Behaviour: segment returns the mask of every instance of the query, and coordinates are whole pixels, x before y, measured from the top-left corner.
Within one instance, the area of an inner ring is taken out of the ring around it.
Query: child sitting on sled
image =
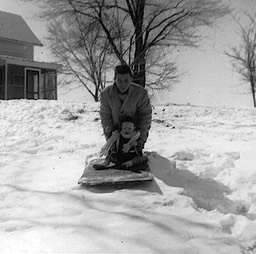
[[[106,157],[101,164],[94,164],[94,169],[102,169],[107,167],[111,162],[124,168],[128,169],[138,165],[146,162],[146,157],[142,157],[142,151],[138,152],[137,148],[137,144],[136,140],[140,137],[140,132],[136,130],[135,123],[134,119],[128,116],[123,116],[120,121],[121,131],[117,130],[112,133],[112,135],[105,145],[101,148],[100,156],[105,155]]]

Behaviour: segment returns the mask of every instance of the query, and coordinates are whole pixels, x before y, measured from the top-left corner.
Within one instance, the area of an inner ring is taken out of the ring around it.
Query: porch
[[[5,56],[0,56],[0,100],[17,99],[48,99],[57,100],[57,68],[60,67],[56,64],[50,63],[38,62],[31,60],[13,57]]]

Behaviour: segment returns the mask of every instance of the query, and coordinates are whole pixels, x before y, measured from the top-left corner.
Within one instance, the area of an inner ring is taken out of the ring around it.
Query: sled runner
[[[90,162],[85,168],[83,174],[77,183],[87,186],[91,186],[110,185],[122,184],[135,183],[151,181],[153,180],[153,176],[150,172],[148,165],[144,164],[142,165],[138,165],[130,169],[123,168],[119,165],[115,165],[97,168],[95,169],[93,165],[102,163],[102,159],[95,159]]]

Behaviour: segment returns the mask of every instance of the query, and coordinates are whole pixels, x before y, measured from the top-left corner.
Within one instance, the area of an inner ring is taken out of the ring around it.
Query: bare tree
[[[164,49],[168,49],[178,46],[196,46],[200,40],[198,30],[203,26],[212,26],[216,20],[229,12],[228,7],[224,5],[222,0],[173,0],[171,1],[161,0],[62,0],[41,0],[40,3],[45,2],[46,14],[53,18],[69,14],[75,16],[80,24],[93,23],[98,24],[101,29],[101,38],[108,41],[111,48],[107,53],[114,54],[120,63],[127,63],[132,67],[134,74],[134,81],[139,83],[144,87],[146,83],[146,77],[151,76],[151,79],[158,72],[159,81],[163,81],[164,77],[172,79],[177,76],[171,72],[178,69],[175,66],[175,62],[171,59],[170,69],[167,69],[162,58],[154,57],[159,55]],[[156,59],[159,61],[148,63],[149,59]],[[39,1],[37,0],[26,0],[29,1]]]
[[[226,55],[231,58],[231,62],[235,71],[241,75],[243,81],[250,84],[250,92],[252,96],[253,102],[254,107],[256,107],[256,100],[255,96],[256,88],[256,35],[256,15],[254,16],[247,14],[249,21],[248,25],[242,25],[238,20],[237,23],[239,25],[241,38],[241,42],[239,46],[233,47],[230,50],[230,52],[226,52]]]
[[[222,4],[220,0],[176,0],[172,1],[160,0],[126,0],[122,1],[114,0],[93,0],[89,1],[69,0],[69,3],[75,13],[82,15],[88,19],[93,20],[101,25],[103,31],[111,46],[113,51],[121,63],[126,62],[133,67],[134,75],[134,80],[144,86],[146,82],[146,76],[147,56],[155,53],[165,47],[176,46],[195,46],[200,38],[197,33],[197,29],[204,25],[212,25],[216,19],[228,13],[228,8]],[[121,33],[122,37],[118,37]]]
[[[48,28],[49,35],[48,39],[51,45],[52,54],[62,63],[62,73],[65,77],[64,81],[77,81],[83,85],[96,102],[99,100],[99,95],[101,91],[105,86],[106,82],[106,70],[110,67],[107,54],[109,43],[100,37],[100,31],[97,26],[97,24],[87,23],[86,26],[81,27],[81,24],[73,17],[66,18],[62,18],[51,22]]]
[[[154,54],[150,53],[147,57],[146,69],[147,77],[147,87],[151,89],[152,91],[159,90],[164,90],[169,89],[170,84],[172,84],[179,81],[179,79],[182,74],[178,69],[176,58],[173,56],[171,51],[169,50],[165,50],[164,48],[160,51],[154,52]]]

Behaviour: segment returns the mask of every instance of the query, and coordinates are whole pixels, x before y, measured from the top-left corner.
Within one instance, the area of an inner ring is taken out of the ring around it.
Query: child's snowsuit
[[[131,147],[128,151],[127,153],[126,153],[122,151],[123,147],[123,145],[128,143],[130,139],[126,139],[121,134],[112,148],[111,148],[107,157],[110,161],[118,165],[120,165],[125,162],[130,161],[132,161],[133,165],[133,166],[142,163],[143,159],[142,158],[142,152],[140,155],[137,151],[136,147]]]
[[[132,138],[128,139],[124,138],[118,131],[115,131],[107,142],[105,146],[101,149],[101,155],[107,155],[106,159],[107,159],[114,163],[118,165],[120,165],[125,162],[130,161],[132,161],[133,165],[134,166],[139,164],[145,161],[145,158],[143,158],[141,150],[139,153],[136,148],[137,147],[131,146],[129,147],[129,144],[133,141],[135,141],[139,138],[140,134],[138,131]],[[129,149],[125,152],[123,151],[123,147],[126,143],[128,145],[126,145]]]

